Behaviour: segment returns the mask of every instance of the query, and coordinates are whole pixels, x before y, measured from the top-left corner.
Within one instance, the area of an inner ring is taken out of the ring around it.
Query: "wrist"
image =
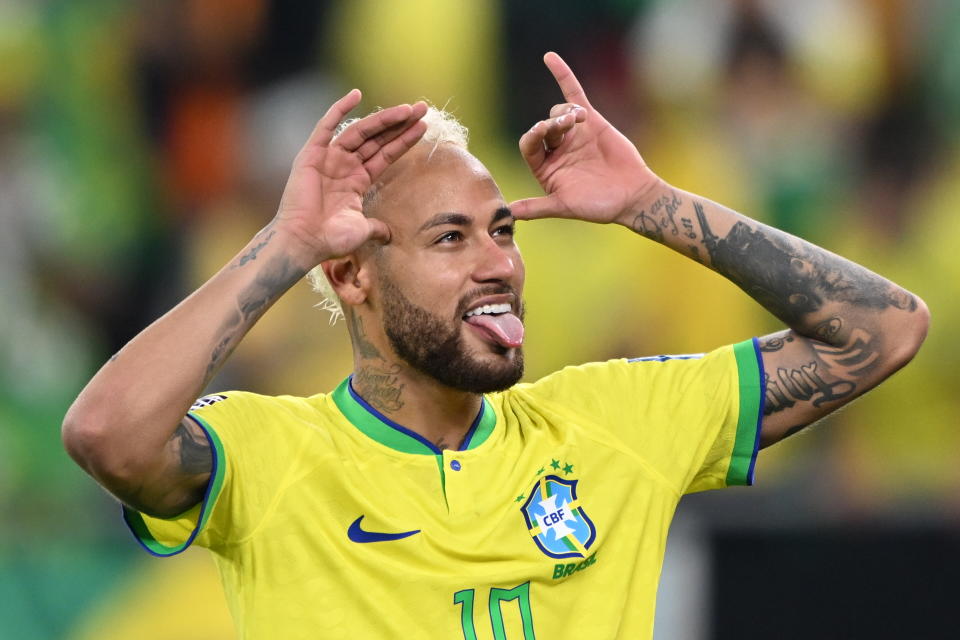
[[[650,212],[658,201],[673,191],[673,187],[656,175],[654,178],[641,188],[632,200],[630,205],[623,210],[613,222],[621,225],[633,231],[637,231],[637,220],[646,212]]]
[[[330,257],[324,245],[309,233],[298,230],[294,224],[286,223],[279,219],[270,225],[276,234],[275,240],[280,251],[284,253],[292,264],[306,273]]]

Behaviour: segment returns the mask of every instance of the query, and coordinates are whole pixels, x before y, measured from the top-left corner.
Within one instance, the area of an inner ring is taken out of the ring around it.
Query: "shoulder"
[[[271,430],[298,427],[307,424],[321,424],[334,418],[337,409],[329,399],[329,394],[319,394],[307,397],[288,395],[267,395],[246,391],[231,390],[205,395],[195,401],[188,413],[193,419],[205,424],[214,426],[218,431],[225,428],[242,431],[251,428]]]
[[[274,396],[261,394],[249,391],[229,390],[205,395],[197,399],[190,408],[190,413],[202,416],[223,413],[235,413],[241,411],[267,411],[280,409],[287,410],[294,410],[306,408],[309,404],[310,398],[306,398],[286,395]]]
[[[629,382],[633,384],[638,380],[653,377],[675,375],[727,361],[733,356],[732,346],[726,346],[707,353],[645,356],[641,357],[627,357],[567,366],[549,374],[533,382],[516,385],[505,393],[548,396],[560,394],[577,394],[587,392],[603,392],[613,385]]]
[[[632,365],[628,360],[623,358],[567,366],[535,381],[518,384],[500,394],[502,403],[524,412],[547,413],[571,417],[578,415],[592,419],[605,415],[610,405],[627,394]]]
[[[205,411],[219,404],[218,409],[224,409],[228,407],[239,408],[252,408],[256,407],[269,408],[280,408],[293,411],[318,410],[323,410],[325,406],[325,400],[330,394],[321,393],[310,396],[278,395],[267,395],[249,391],[235,390],[230,390],[208,394],[200,397],[191,406],[190,411]]]
[[[585,408],[593,412],[601,408],[622,405],[633,410],[648,403],[676,402],[694,392],[699,396],[723,385],[723,381],[736,378],[730,374],[738,370],[739,351],[754,353],[752,343],[748,341],[741,344],[723,346],[706,353],[676,354],[614,359],[569,366],[549,374],[534,382],[518,384],[502,393],[504,403],[519,402]]]

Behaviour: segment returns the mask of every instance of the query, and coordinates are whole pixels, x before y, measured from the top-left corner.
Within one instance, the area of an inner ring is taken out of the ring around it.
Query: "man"
[[[547,195],[507,204],[484,166],[468,153],[457,123],[421,103],[392,107],[336,129],[361,96],[354,89],[329,109],[296,159],[276,217],[219,274],[133,340],[98,372],[68,412],[63,431],[66,447],[79,464],[124,503],[125,519],[146,548],[159,556],[177,553],[195,540],[214,552],[240,634],[247,638],[392,637],[428,638],[651,637],[655,593],[670,517],[683,493],[751,482],[757,448],[779,441],[870,389],[910,360],[926,335],[929,314],[920,299],[858,265],[665,183],[647,168],[634,146],[593,109],[574,75],[556,53],[544,56],[566,99],[520,138],[520,150]],[[619,224],[692,258],[730,279],[786,324],[787,330],[697,356],[639,358],[567,368],[532,384],[516,384],[522,375],[523,263],[513,239],[514,220],[552,216]],[[354,373],[331,393],[302,398],[234,392],[210,395],[190,405],[248,329],[284,291],[318,264],[343,308],[354,347]]]

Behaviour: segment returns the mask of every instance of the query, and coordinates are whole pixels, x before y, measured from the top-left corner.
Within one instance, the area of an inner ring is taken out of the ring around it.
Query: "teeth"
[[[467,312],[466,317],[483,314],[497,314],[510,312],[512,310],[512,306],[508,303],[501,303],[503,304],[484,305],[471,310]]]

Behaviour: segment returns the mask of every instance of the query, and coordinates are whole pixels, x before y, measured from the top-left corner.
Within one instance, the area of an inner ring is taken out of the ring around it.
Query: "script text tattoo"
[[[401,397],[404,386],[399,380],[400,366],[395,364],[380,367],[369,365],[361,366],[356,372],[353,379],[356,391],[373,407],[384,412],[390,412],[397,411],[405,405]]]
[[[675,218],[677,212],[682,202],[674,190],[668,195],[663,196],[657,200],[648,208],[642,210],[636,215],[632,224],[632,230],[648,238],[659,242],[663,241],[665,231],[674,236],[678,236],[681,232]]]

